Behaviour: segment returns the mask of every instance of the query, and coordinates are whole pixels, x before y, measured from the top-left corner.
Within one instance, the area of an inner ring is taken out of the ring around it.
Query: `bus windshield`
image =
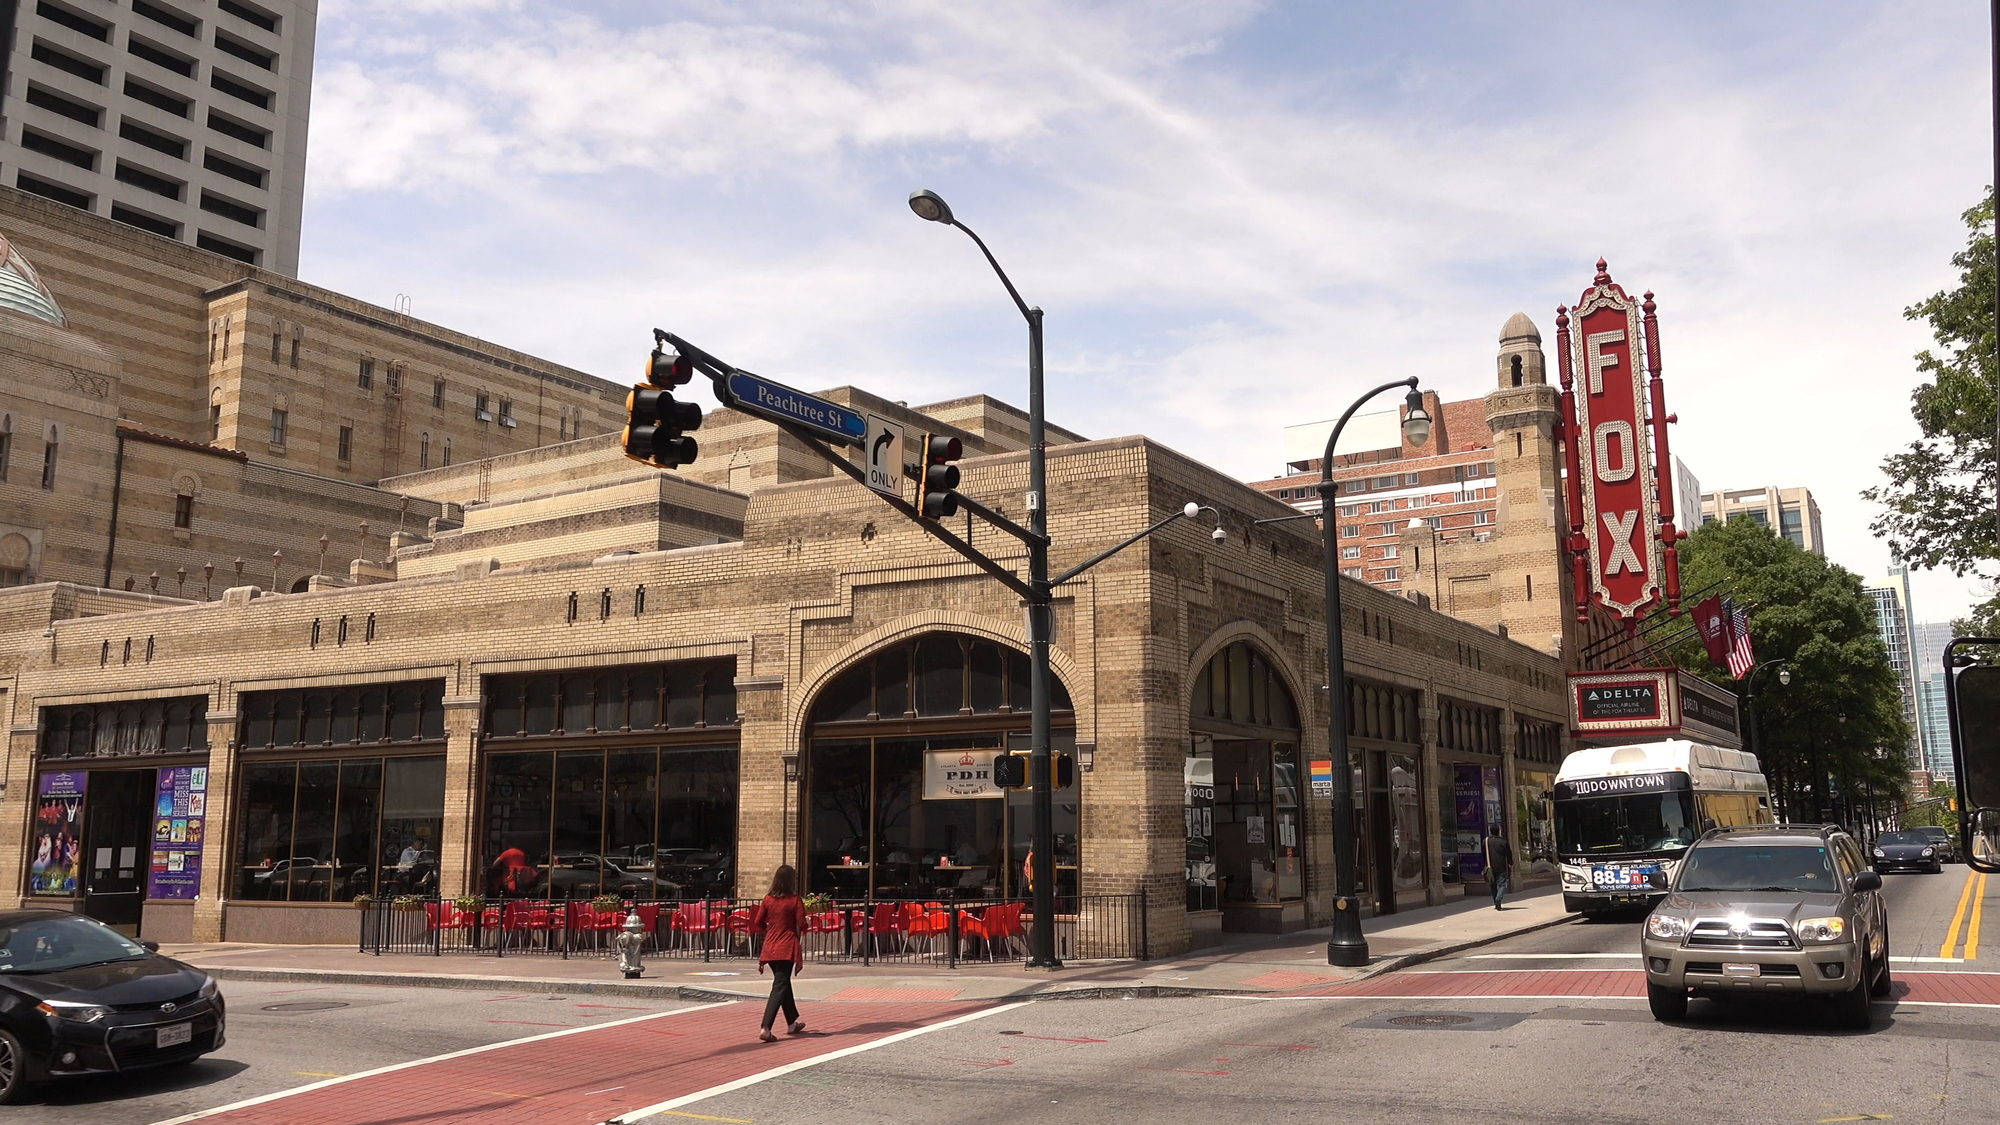
[[[1555,801],[1554,818],[1558,852],[1565,855],[1679,851],[1691,845],[1697,837],[1694,794],[1684,790],[1675,792],[1611,795]]]

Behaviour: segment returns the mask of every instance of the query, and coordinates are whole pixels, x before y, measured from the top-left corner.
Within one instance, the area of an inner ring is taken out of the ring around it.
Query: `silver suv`
[[[1891,989],[1888,920],[1880,882],[1854,839],[1838,827],[1753,825],[1709,830],[1687,852],[1670,892],[1648,917],[1640,938],[1652,1014],[1662,1022],[1684,1019],[1690,995],[1830,994],[1841,1026],[1863,1030],[1871,1024],[1870,996],[1886,997]]]

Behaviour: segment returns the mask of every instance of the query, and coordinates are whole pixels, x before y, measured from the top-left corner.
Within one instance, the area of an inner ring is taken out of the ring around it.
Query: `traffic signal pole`
[[[1030,764],[1033,872],[1030,887],[1036,923],[1032,929],[1029,968],[1061,969],[1055,943],[1055,899],[1056,863],[1053,828],[1053,771],[1050,754],[1051,729],[1050,651],[1053,629],[1047,527],[1043,344],[1043,313],[1039,307],[1024,308],[1030,329],[1029,440],[1029,529],[1038,537],[1028,541],[1030,597],[1028,619],[1031,666],[1031,721]]]

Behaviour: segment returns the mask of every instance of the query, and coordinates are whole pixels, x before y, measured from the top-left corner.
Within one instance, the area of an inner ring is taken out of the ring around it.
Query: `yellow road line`
[[[1972,910],[1966,933],[1964,949],[1964,956],[1967,961],[1975,960],[1977,955],[1987,881],[1988,876],[1983,873],[1978,876],[1980,884],[1974,896]]]
[[[1949,958],[1954,956],[1953,950],[1958,940],[1978,877],[1978,872],[1968,871],[1967,881],[1940,952],[1940,957]]]

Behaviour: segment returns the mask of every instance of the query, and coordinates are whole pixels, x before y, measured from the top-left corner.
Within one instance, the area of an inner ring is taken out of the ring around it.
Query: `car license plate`
[[[1743,977],[1754,978],[1760,976],[1760,966],[1756,964],[1727,963],[1723,964],[1723,973],[1725,977]]]
[[[156,1047],[161,1049],[190,1043],[192,1036],[192,1023],[181,1023],[159,1028],[156,1032]]]

